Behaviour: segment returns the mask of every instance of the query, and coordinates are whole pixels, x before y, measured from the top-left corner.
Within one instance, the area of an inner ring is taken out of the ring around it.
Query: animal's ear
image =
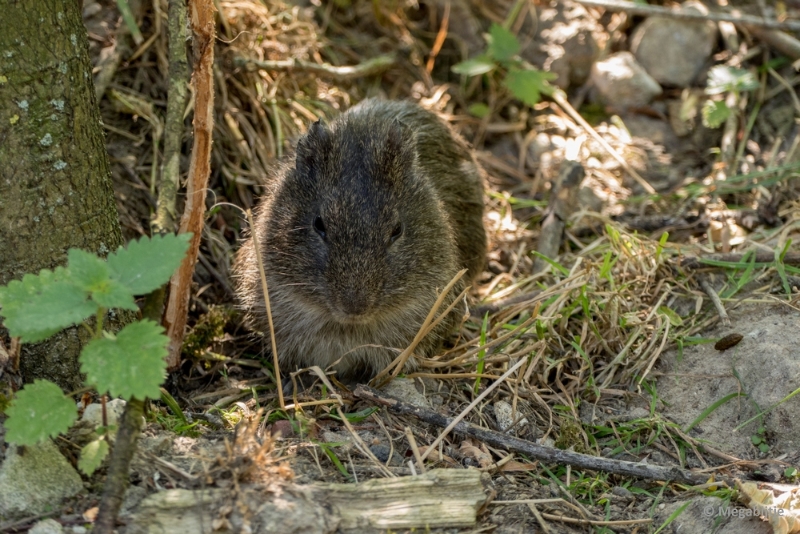
[[[321,164],[326,153],[328,152],[330,143],[330,133],[323,123],[321,119],[311,125],[305,135],[300,138],[296,150],[296,167],[297,171],[301,176],[310,177],[315,175]]]
[[[387,134],[386,149],[386,154],[388,161],[400,166],[408,166],[415,164],[416,152],[416,142],[415,135],[411,128],[400,122],[398,119],[394,119],[390,122]]]

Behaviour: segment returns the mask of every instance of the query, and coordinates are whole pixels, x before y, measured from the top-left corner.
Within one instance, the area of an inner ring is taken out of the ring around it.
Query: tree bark
[[[105,256],[122,243],[100,117],[92,82],[87,33],[81,19],[80,2],[73,0],[0,0],[0,159],[0,285],[29,273],[64,264],[67,250],[76,247]],[[48,378],[69,391],[82,386],[77,358],[83,344],[88,338],[83,329],[76,327],[62,332],[42,343],[23,346],[20,369],[26,383],[35,378]]]

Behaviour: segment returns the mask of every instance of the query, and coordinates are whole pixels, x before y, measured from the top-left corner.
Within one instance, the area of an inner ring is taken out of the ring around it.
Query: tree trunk
[[[67,249],[76,247],[104,256],[118,247],[122,241],[113,194],[101,120],[93,87],[86,29],[82,24],[79,0],[0,0],[0,285],[29,273],[65,264]],[[69,391],[82,385],[77,357],[87,337],[84,329],[75,326],[42,343],[24,346],[20,364],[23,379],[28,383],[34,378],[48,378]]]

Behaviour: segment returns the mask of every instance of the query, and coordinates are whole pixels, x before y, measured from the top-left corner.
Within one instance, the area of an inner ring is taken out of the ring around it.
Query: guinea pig
[[[237,254],[234,267],[237,296],[251,329],[270,333],[256,255],[264,260],[278,355],[284,372],[313,365],[334,369],[341,380],[367,380],[386,367],[413,340],[440,292],[462,268],[468,272],[450,292],[440,311],[484,268],[487,239],[483,224],[483,172],[464,140],[436,115],[411,102],[368,99],[349,110],[327,125],[318,120],[298,142],[294,156],[276,168],[265,182],[266,190],[255,211],[255,226],[249,231],[257,237],[258,250],[251,235]],[[434,354],[460,321],[458,306],[416,346],[415,355],[426,357]],[[413,357],[407,361],[405,372],[418,365]]]

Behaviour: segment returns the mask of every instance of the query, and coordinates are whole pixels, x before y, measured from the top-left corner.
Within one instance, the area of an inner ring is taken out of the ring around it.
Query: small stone
[[[680,87],[687,87],[695,80],[710,58],[716,41],[717,29],[713,22],[698,20],[681,20],[665,17],[650,17],[637,27],[631,38],[631,50],[639,62],[654,79],[661,84]],[[699,2],[686,2],[681,6],[680,11],[708,14],[707,8]]]
[[[114,399],[106,403],[107,424],[118,426],[118,423],[124,411],[126,403],[123,399]],[[99,403],[93,403],[85,408],[81,420],[92,423],[96,427],[102,426],[102,405]]]
[[[414,380],[405,378],[397,378],[382,388],[385,393],[417,407],[426,408],[430,408],[430,404],[423,394],[417,390]]]
[[[64,499],[71,497],[83,490],[82,480],[75,470],[60,453],[53,443],[49,440],[34,446],[12,446],[8,448],[5,460],[0,467],[0,515],[8,518],[42,514],[51,509]]]
[[[64,531],[62,525],[53,519],[46,519],[36,523],[28,532],[31,534],[63,534]]]
[[[602,100],[608,105],[620,108],[639,107],[647,105],[654,97],[662,93],[661,87],[645,70],[636,60],[630,52],[618,52],[595,64],[592,69],[592,81]]]

